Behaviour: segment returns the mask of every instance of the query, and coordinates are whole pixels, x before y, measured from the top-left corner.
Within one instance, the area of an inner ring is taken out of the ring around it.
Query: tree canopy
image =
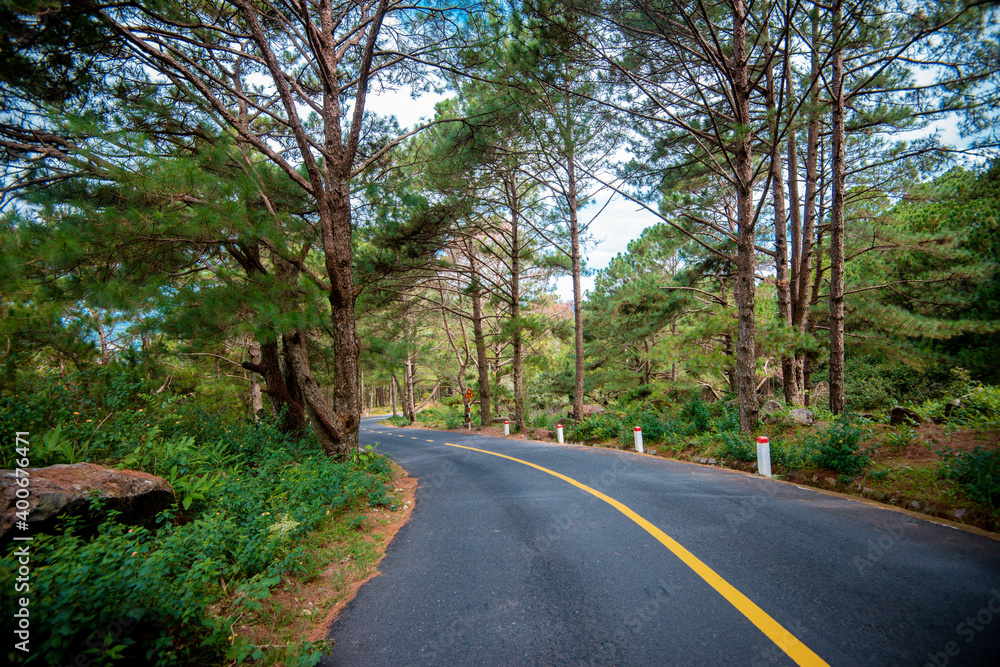
[[[942,1],[923,7],[864,1],[821,6],[787,2],[415,3],[226,2],[18,3],[0,11],[5,34],[0,50],[0,144],[4,151],[2,263],[5,390],[15,388],[30,369],[59,372],[141,355],[167,391],[198,389],[188,378],[226,368],[249,413],[275,411],[288,434],[311,428],[330,457],[350,456],[364,409],[391,399],[411,412],[424,400],[443,400],[474,386],[481,421],[508,414],[523,429],[537,412],[567,406],[580,419],[585,403],[697,393],[738,402],[742,430],[754,428],[761,400],[777,387],[791,405],[807,402],[817,377],[830,380],[833,412],[854,407],[844,380],[852,358],[880,359],[910,371],[949,365],[994,381],[997,338],[997,8],[991,3]],[[584,294],[589,223],[600,218],[596,194],[613,192],[660,218],[596,275],[593,290]],[[372,96],[419,97],[434,92],[443,96],[429,120],[411,128],[368,109]],[[575,287],[567,305],[554,295],[554,278],[569,274]]]

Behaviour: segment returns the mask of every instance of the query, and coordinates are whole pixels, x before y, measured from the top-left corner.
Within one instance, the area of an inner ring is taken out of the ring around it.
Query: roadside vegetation
[[[235,663],[301,665],[316,664],[325,641],[306,641],[310,625],[320,622],[353,581],[371,570],[381,554],[379,516],[390,516],[400,505],[389,460],[366,449],[339,463],[328,457],[308,434],[295,438],[282,433],[273,419],[252,420],[214,411],[188,398],[159,395],[138,368],[113,365],[64,377],[44,376],[20,393],[0,398],[0,425],[5,433],[29,431],[32,467],[84,461],[149,472],[169,480],[178,497],[175,505],[140,523],[126,523],[97,504],[85,515],[66,519],[53,534],[34,534],[31,546],[31,651],[26,660],[7,643],[5,657],[26,664],[89,664],[221,665]],[[0,589],[13,592],[18,568],[2,568]],[[3,594],[3,613],[10,618],[16,596]],[[14,468],[13,450],[4,448],[1,468]],[[16,545],[7,543],[5,559],[16,562],[10,552]],[[307,593],[319,582],[322,595]]]
[[[577,423],[563,412],[552,415],[540,409],[532,427],[516,435],[535,439],[556,440],[555,427],[562,424],[566,442],[626,449],[634,448],[634,426],[641,426],[646,453],[753,472],[757,469],[756,436],[769,438],[772,474],[777,478],[854,495],[993,531],[1000,528],[1000,388],[973,382],[961,368],[950,374],[950,381],[931,389],[937,396],[893,403],[890,396],[879,396],[876,402],[893,407],[879,407],[867,399],[872,410],[835,415],[823,407],[811,408],[815,422],[808,426],[797,423],[787,405],[766,415],[751,434],[740,433],[737,409],[725,400],[708,402],[699,396],[617,401]],[[420,425],[438,428],[465,429],[462,404],[440,404],[421,411],[417,416]],[[892,408],[904,408],[921,419],[905,419],[892,425]],[[411,423],[401,416],[387,420],[397,426]],[[489,429],[494,436],[503,432],[501,426]],[[852,398],[863,403],[866,397],[856,393]],[[870,392],[870,385],[858,385],[858,390]],[[478,431],[476,413],[473,409],[474,428]]]

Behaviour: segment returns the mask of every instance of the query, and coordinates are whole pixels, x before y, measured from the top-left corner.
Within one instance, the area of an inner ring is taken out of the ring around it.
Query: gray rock
[[[789,412],[789,416],[798,424],[804,426],[811,426],[815,421],[815,414],[807,408],[795,408]]]
[[[783,408],[781,404],[774,400],[768,400],[761,408],[762,420],[766,423],[773,423],[779,420],[783,412]]]
[[[761,411],[767,413],[772,413],[781,412],[783,408],[781,404],[775,400],[771,399],[764,403],[762,407],[761,406]]]
[[[122,519],[127,522],[140,522],[172,504],[175,500],[174,491],[166,480],[144,472],[131,470],[118,470],[89,463],[78,463],[25,470],[30,481],[27,513],[27,521],[32,531],[41,530],[52,520],[61,515],[84,514],[89,510],[92,499],[96,497],[105,500],[105,510],[114,509],[122,512]],[[0,536],[12,528],[19,519],[16,493],[19,488],[15,471],[1,470],[0,475]]]
[[[890,413],[890,425],[900,425],[904,424],[919,425],[923,420],[921,416],[913,410],[900,406],[895,406]]]

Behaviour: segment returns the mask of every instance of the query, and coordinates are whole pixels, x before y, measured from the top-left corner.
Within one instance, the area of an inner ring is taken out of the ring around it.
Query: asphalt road
[[[848,665],[1000,665],[1000,542],[887,509],[741,473],[604,449],[384,426],[369,418],[362,426],[361,443],[375,445],[420,480],[412,517],[390,545],[378,576],[361,589],[330,630],[336,646],[324,665]]]

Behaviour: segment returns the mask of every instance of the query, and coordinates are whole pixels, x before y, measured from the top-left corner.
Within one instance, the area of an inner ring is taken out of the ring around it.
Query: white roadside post
[[[559,423],[556,430],[557,432],[557,440],[559,444],[564,444],[564,440],[563,425]]]
[[[644,449],[643,444],[641,428],[640,426],[635,426],[634,429],[635,451],[640,453],[644,453]]]
[[[510,435],[509,426],[509,420],[505,420],[504,423],[504,433],[505,437]]]
[[[770,451],[769,440],[766,436],[761,436],[757,438],[757,448],[758,472],[762,475],[769,478],[772,476],[771,471]]]

